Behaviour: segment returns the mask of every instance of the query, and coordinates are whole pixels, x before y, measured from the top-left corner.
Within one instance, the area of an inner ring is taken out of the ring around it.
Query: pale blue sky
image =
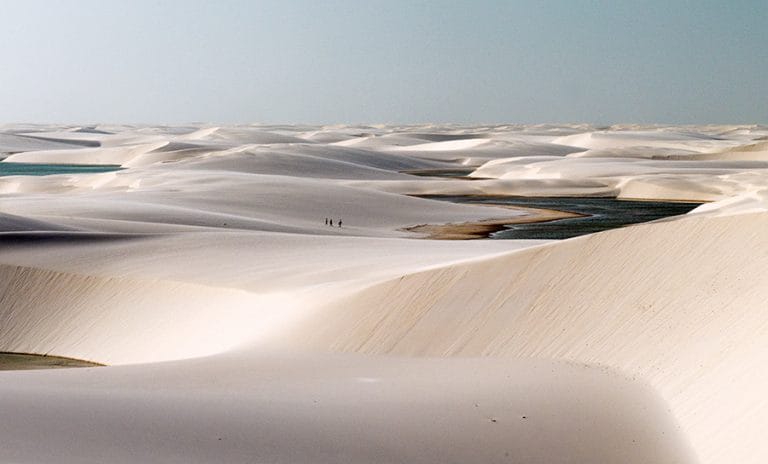
[[[0,122],[107,122],[179,123],[197,121],[227,123],[290,123],[545,122],[768,123],[768,0],[707,1],[661,0],[462,1],[176,0],[0,0]]]

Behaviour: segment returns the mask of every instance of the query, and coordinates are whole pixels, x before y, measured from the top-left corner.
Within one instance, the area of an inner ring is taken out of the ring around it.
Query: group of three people
[[[330,225],[332,228],[333,224],[334,226],[333,219],[325,218],[325,223],[326,225]],[[339,219],[338,222],[338,227],[341,228],[342,226],[342,219]]]

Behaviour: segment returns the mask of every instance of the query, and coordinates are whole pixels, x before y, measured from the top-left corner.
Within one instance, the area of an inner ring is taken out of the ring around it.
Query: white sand
[[[768,177],[764,127],[614,127],[606,131],[584,126],[331,126],[50,127],[17,125],[0,127],[0,143],[12,148],[6,162],[121,164],[126,170],[99,174],[0,177],[0,351],[47,353],[110,364],[108,368],[0,373],[0,460],[10,462],[288,462],[759,463],[768,457],[762,434],[768,424],[765,303],[768,299]],[[517,241],[431,241],[401,230],[412,225],[466,222],[526,214],[510,209],[446,203],[405,196],[415,194],[591,195],[712,201],[679,218],[559,242]],[[415,177],[401,171],[469,167],[480,181]],[[343,219],[344,228],[325,226],[324,218]]]

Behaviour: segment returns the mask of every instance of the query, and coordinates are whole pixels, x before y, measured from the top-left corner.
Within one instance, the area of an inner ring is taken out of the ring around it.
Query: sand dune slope
[[[109,165],[121,165],[162,146],[167,142],[157,142],[150,144],[129,145],[107,148],[86,148],[59,150],[31,151],[15,154],[6,158],[5,162],[36,163],[59,164],[86,164]]]
[[[537,361],[499,362],[487,359],[441,360],[371,359],[354,356],[292,356],[273,354],[269,356],[228,356],[180,362],[69,372],[0,373],[0,408],[4,414],[25,419],[0,422],[0,461],[50,463],[108,462],[112,463],[161,462],[207,463],[286,462],[301,464],[461,462],[555,464],[591,462],[635,464],[656,463],[692,464],[691,456],[662,401],[650,389],[607,370]],[[594,446],[595,436],[608,446]]]
[[[177,282],[88,276],[0,264],[0,351],[62,355],[109,364],[135,363],[202,356],[224,351],[245,342],[252,343],[261,331],[274,327],[279,314],[269,309],[281,308],[287,312],[290,305],[287,297],[277,294],[256,294],[232,289],[214,288]]]
[[[768,213],[719,218],[698,218],[632,227],[516,252],[511,255],[404,276],[372,288],[318,313],[293,333],[298,344],[341,351],[419,356],[490,356],[547,358],[609,366],[650,383],[666,399],[703,462],[762,462],[768,454],[763,435],[768,415],[768,373],[762,368],[768,361],[768,352],[759,347],[768,333],[768,274]]]

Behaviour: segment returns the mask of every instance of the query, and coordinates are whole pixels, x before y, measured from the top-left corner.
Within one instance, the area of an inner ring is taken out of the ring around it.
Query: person
[[[338,222],[338,227],[341,228],[342,226],[342,219],[340,218]]]
[[[329,220],[326,216],[325,221],[325,225],[328,225],[329,221]]]
[[[333,224],[333,219],[330,219],[330,225],[332,228]]]

